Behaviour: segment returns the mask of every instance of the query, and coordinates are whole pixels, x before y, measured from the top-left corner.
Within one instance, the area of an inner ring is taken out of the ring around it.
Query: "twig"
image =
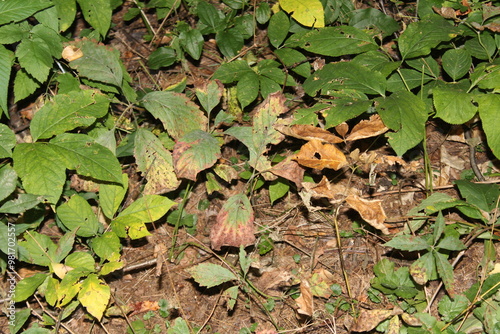
[[[476,157],[475,158],[476,150],[475,146],[471,141],[472,137],[471,133],[471,129],[466,126],[465,127],[464,132],[464,136],[468,145],[469,145],[469,158],[472,170],[479,181],[485,181],[485,179],[479,168],[477,164]]]

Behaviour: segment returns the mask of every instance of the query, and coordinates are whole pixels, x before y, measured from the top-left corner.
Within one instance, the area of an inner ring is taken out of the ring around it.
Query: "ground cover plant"
[[[2,274],[2,321],[11,333],[264,333],[299,332],[322,333],[500,333],[500,268],[498,263],[500,120],[500,2],[422,0],[416,3],[333,0],[250,1],[162,0],[139,1],[105,0],[7,0],[0,3],[0,267]]]

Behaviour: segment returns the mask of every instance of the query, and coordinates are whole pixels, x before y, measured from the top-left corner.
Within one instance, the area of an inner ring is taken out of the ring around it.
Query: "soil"
[[[140,240],[124,242],[123,258],[127,265],[123,271],[107,278],[112,290],[112,306],[130,307],[125,315],[118,311],[115,316],[105,317],[102,323],[97,323],[88,317],[81,308],[64,325],[74,333],[125,333],[132,322],[141,320],[147,329],[157,328],[159,333],[166,333],[166,322],[182,316],[193,328],[202,328],[201,333],[238,333],[243,328],[258,322],[257,333],[274,333],[273,321],[285,333],[347,333],[352,321],[350,305],[357,309],[392,309],[394,305],[386,298],[379,304],[373,303],[369,297],[370,280],[374,277],[373,266],[383,258],[389,258],[399,266],[409,265],[413,259],[383,246],[389,238],[365,223],[354,210],[334,203],[328,203],[323,212],[309,212],[293,187],[288,195],[271,205],[267,189],[257,190],[252,200],[256,216],[255,224],[268,230],[273,243],[272,251],[260,256],[257,247],[246,248],[248,256],[254,259],[247,278],[265,295],[277,297],[274,308],[266,313],[262,305],[268,300],[251,291],[240,291],[234,309],[228,311],[228,297],[221,294],[227,285],[207,289],[199,286],[186,270],[199,263],[238,263],[238,249],[224,248],[217,253],[210,250],[209,232],[225,196],[241,188],[243,184],[234,184],[215,196],[208,197],[204,184],[194,188],[185,211],[198,216],[196,234],[190,235],[183,229],[179,229],[174,256],[170,257],[174,227],[164,222],[158,222],[151,226],[151,236]],[[204,54],[199,61],[188,60],[186,64],[159,71],[146,72],[147,57],[161,42],[148,43],[142,38],[148,33],[141,18],[128,22],[123,21],[123,16],[133,3],[127,2],[113,16],[114,26],[108,43],[121,52],[124,63],[137,89],[164,89],[186,78],[188,89],[192,89],[197,80],[208,79],[222,59],[213,42],[207,40]],[[392,166],[381,166],[374,184],[368,186],[368,172],[354,173],[348,168],[327,177],[346,187],[360,190],[363,198],[381,200],[391,233],[397,232],[408,219],[407,212],[426,197],[422,153],[417,148],[406,157],[412,168],[404,172]],[[470,147],[465,142],[463,130],[434,122],[427,125],[427,144],[430,155],[435,189],[458,197],[453,181],[460,178],[462,172],[471,168],[469,153]],[[322,271],[326,271],[330,283],[339,285],[342,291],[340,296],[325,298],[313,297],[313,316],[301,315],[297,301],[291,298],[299,288],[298,280]],[[483,256],[482,243],[473,242],[455,268],[458,292],[464,291],[477,281],[477,268]],[[163,35],[178,20],[188,19],[189,13],[182,9],[165,21],[158,34]],[[486,149],[475,154],[475,162],[483,172],[494,162]],[[170,315],[164,319],[157,311],[157,302],[163,299],[170,305]],[[143,181],[132,168],[131,189],[139,189]],[[262,56],[268,53],[264,37],[257,36],[256,44]],[[390,154],[384,145],[374,146],[371,150],[379,154]],[[158,30],[161,23],[156,20],[153,12],[147,12],[153,27]],[[209,200],[210,206],[205,210],[198,210],[198,203]],[[430,297],[439,286],[431,283],[426,292]],[[347,149],[364,148],[369,142],[361,142]],[[236,154],[233,150],[226,150],[224,159]],[[337,305],[339,301],[347,302],[348,308]],[[341,245],[337,241],[337,230],[340,231]],[[478,129],[472,136],[480,136],[482,132]],[[435,306],[431,311],[437,316]],[[4,320],[0,318],[0,329]]]

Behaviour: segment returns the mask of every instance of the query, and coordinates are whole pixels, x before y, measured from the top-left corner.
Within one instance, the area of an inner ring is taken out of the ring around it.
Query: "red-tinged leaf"
[[[196,181],[196,177],[199,172],[212,166],[213,166],[221,154],[219,145],[217,139],[210,134],[200,130],[194,130],[179,140],[174,146],[173,155],[174,166],[177,177],[184,178]]]
[[[217,216],[217,222],[212,228],[210,236],[212,249],[220,250],[221,246],[232,246],[236,247],[252,245],[255,241],[254,230],[253,220],[254,222],[254,213],[250,202],[246,196],[242,194],[231,196],[226,202]]]

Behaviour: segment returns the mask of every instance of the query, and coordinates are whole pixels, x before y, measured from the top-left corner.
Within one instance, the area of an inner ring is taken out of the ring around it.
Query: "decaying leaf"
[[[381,117],[377,114],[370,116],[369,120],[363,120],[354,126],[351,132],[346,139],[348,141],[352,141],[372,137],[377,136],[384,133],[388,131],[388,127],[386,127],[380,118]]]
[[[375,328],[378,324],[392,316],[398,315],[402,313],[401,309],[398,308],[393,310],[384,310],[380,309],[374,310],[369,310],[361,309],[359,316],[354,323],[350,329],[350,331],[355,332],[366,332],[371,330]]]
[[[73,61],[82,57],[83,57],[83,51],[79,48],[73,45],[69,45],[65,47],[62,52],[62,58],[69,62]]]
[[[347,123],[345,122],[343,122],[335,127],[335,129],[340,136],[345,137],[348,131],[349,131],[349,127]]]
[[[305,140],[311,140],[315,139],[327,143],[341,143],[344,141],[332,133],[328,131],[318,127],[307,124],[296,124],[289,126],[274,126],[277,130],[286,135]]]
[[[352,208],[358,212],[363,219],[368,223],[375,228],[381,230],[385,234],[389,234],[389,230],[384,224],[386,216],[381,204],[383,202],[379,200],[367,200],[355,195],[351,195],[346,198],[347,204]]]
[[[294,182],[299,190],[302,188],[302,183],[304,176],[305,169],[301,166],[295,161],[291,157],[287,157],[287,158],[271,168],[270,172],[277,176],[281,177]]]
[[[327,168],[337,170],[347,165],[347,160],[345,156],[335,145],[328,143],[323,143],[316,139],[314,139],[303,145],[298,154],[295,155],[292,159],[296,160],[300,165],[321,170]]]
[[[307,280],[302,280],[300,284],[300,291],[301,293],[299,297],[295,300],[298,306],[298,310],[297,311],[299,314],[311,317],[313,313],[313,296],[311,290],[311,288]]]
[[[326,270],[322,268],[315,270],[309,280],[312,294],[317,297],[325,298],[326,299],[330,297],[332,293],[330,286],[335,283],[335,280],[333,274]]]
[[[254,213],[250,202],[244,194],[238,194],[229,198],[225,204],[224,204],[216,218],[216,224],[212,227],[210,235],[211,247],[215,250],[219,250],[223,246],[232,246],[236,247],[252,245],[255,241],[255,229],[253,224],[254,220]]]
[[[303,182],[302,184],[306,192],[310,193],[312,198],[327,198],[333,201],[344,200],[345,196],[358,193],[357,189],[353,187],[347,188],[342,184],[331,184],[327,177],[323,176],[322,180],[318,183],[307,182]]]

